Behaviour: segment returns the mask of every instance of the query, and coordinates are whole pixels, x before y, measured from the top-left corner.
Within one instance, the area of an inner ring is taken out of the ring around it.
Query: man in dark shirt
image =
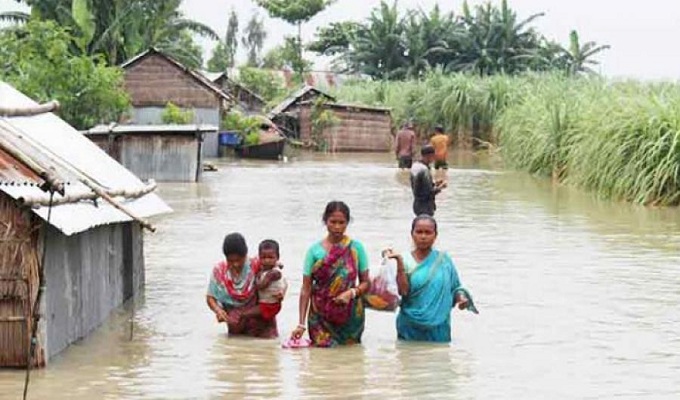
[[[435,150],[431,145],[422,146],[421,153],[421,160],[414,163],[411,169],[411,176],[410,174],[411,185],[414,197],[413,210],[416,216],[424,214],[433,216],[436,209],[435,196],[448,185],[443,181],[434,182],[430,170],[430,164],[434,161]]]

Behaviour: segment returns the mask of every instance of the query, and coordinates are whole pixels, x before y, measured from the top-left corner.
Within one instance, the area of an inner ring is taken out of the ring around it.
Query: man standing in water
[[[411,181],[411,185],[414,197],[413,210],[416,216],[425,215],[433,216],[436,209],[435,196],[448,186],[445,181],[440,181],[434,182],[430,170],[430,165],[434,159],[435,155],[435,150],[431,145],[422,146],[421,153],[421,160],[413,164],[410,177]]]
[[[435,129],[435,133],[432,137],[430,141],[435,150],[434,163],[434,167],[436,170],[443,169],[448,169],[448,165],[447,161],[448,155],[449,137],[445,134],[442,126],[436,126]]]
[[[412,162],[415,148],[416,136],[411,123],[409,122],[403,125],[401,130],[396,134],[396,147],[395,151],[398,161],[398,167],[401,169],[407,169],[412,167]]]

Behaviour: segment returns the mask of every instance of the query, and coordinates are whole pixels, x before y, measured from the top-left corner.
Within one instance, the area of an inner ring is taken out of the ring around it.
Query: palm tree
[[[248,23],[244,31],[244,34],[242,38],[242,43],[247,50],[248,54],[248,65],[252,67],[258,66],[260,62],[260,56],[267,34],[262,21],[256,13]]]
[[[428,14],[421,10],[417,12],[410,12],[404,25],[403,39],[403,46],[405,50],[405,64],[403,68],[407,77],[415,78],[422,77],[424,73],[434,67],[446,65],[447,60],[455,56],[461,28],[456,22],[453,13],[443,15],[437,5]]]
[[[102,54],[109,64],[118,64],[147,48],[154,46],[179,59],[191,60],[196,58],[196,49],[191,36],[199,35],[214,39],[219,38],[212,29],[201,23],[185,18],[179,8],[182,0],[94,0],[90,2],[82,0],[18,0],[31,7],[31,17],[43,20],[52,20],[72,30],[79,41],[72,51],[90,54]],[[27,21],[28,15],[17,14],[12,17],[18,22]],[[7,20],[12,16],[8,15],[4,18]]]
[[[404,72],[398,70],[405,65],[405,50],[403,44],[402,35],[404,31],[404,19],[399,14],[396,1],[391,6],[383,1],[378,10],[373,10],[367,22],[357,30],[355,39],[349,57],[350,68],[355,71],[383,79],[393,79],[402,77]]]
[[[573,75],[581,73],[597,73],[588,65],[596,65],[599,63],[591,58],[606,50],[610,49],[610,45],[598,45],[592,41],[587,42],[581,46],[578,32],[574,30],[570,34],[570,44],[569,48],[562,48],[564,58],[568,72]]]
[[[529,25],[544,14],[539,12],[519,22],[516,13],[507,5],[507,0],[503,0],[500,8],[496,8],[489,3],[475,7],[474,14],[470,9],[467,3],[464,3],[462,20],[468,37],[463,44],[465,48],[460,57],[449,64],[448,69],[473,71],[481,75],[487,75],[497,73],[514,73],[526,69],[527,59],[532,57],[541,44],[541,38]]]

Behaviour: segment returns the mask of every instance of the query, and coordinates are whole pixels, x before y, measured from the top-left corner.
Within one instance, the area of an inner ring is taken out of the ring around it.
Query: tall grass
[[[570,78],[559,75],[530,75],[519,77],[496,76],[484,78],[466,75],[446,75],[434,71],[421,80],[401,82],[366,82],[342,87],[336,94],[343,101],[392,107],[396,125],[411,118],[425,131],[430,131],[435,124],[443,124],[451,133],[470,132],[479,141],[491,141],[499,145],[504,162],[509,166],[594,191],[604,197],[654,205],[680,205],[680,84],[648,84],[637,82],[613,82],[599,78]]]

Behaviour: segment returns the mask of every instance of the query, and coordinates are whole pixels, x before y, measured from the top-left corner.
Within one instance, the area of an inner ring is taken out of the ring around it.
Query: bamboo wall
[[[0,367],[25,367],[30,340],[30,329],[32,310],[37,294],[38,286],[38,267],[39,263],[38,250],[38,233],[39,227],[29,212],[19,209],[13,199],[0,192]],[[41,345],[44,341],[39,337],[34,360],[36,366],[44,365],[45,359],[43,350]]]
[[[327,129],[323,132],[323,137],[328,145],[328,150],[333,152],[354,151],[377,152],[386,152],[391,151],[393,144],[391,115],[386,112],[356,109],[330,108],[340,123]],[[300,139],[306,143],[312,140],[311,106],[306,105],[300,108]]]
[[[182,108],[205,108],[220,109],[220,100],[216,94],[196,81],[184,71],[159,55],[151,54],[125,69],[125,89],[130,96],[133,107],[155,106],[164,107],[168,101]]]

